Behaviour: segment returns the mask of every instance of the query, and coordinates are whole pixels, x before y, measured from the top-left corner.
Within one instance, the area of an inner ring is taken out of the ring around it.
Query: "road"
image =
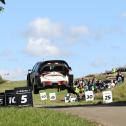
[[[97,105],[99,106],[82,106],[66,107],[60,107],[50,108],[61,112],[64,112],[79,116],[80,117],[97,122],[105,126],[126,126],[126,105],[120,106],[108,106],[102,105],[104,106],[100,105],[102,106]]]

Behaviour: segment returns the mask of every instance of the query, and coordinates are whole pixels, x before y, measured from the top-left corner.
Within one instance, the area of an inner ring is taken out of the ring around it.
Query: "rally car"
[[[29,69],[28,71],[27,78],[27,86],[32,88],[34,93],[34,94],[38,94],[39,92],[39,90],[50,88],[58,88],[62,90],[72,87],[73,81],[73,76],[74,75],[70,74],[71,68],[66,61],[62,60],[49,60],[47,61],[37,62],[34,66],[32,70]]]

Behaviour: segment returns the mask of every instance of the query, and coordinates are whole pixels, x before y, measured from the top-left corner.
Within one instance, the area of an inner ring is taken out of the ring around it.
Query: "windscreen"
[[[41,72],[68,72],[68,68],[67,70],[66,66],[62,65],[57,65],[53,64],[51,65],[47,65],[42,68],[41,67]]]

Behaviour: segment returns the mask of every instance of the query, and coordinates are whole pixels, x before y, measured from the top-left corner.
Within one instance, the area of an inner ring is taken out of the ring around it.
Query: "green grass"
[[[0,84],[4,83],[5,81],[4,79],[3,81],[1,74],[0,77]]]
[[[1,83],[0,86],[0,92],[4,92],[5,90],[9,90],[13,89],[17,87],[22,87],[26,86],[26,81],[16,81],[12,82],[8,81],[4,83]]]
[[[0,108],[0,126],[96,126],[97,124],[78,117],[77,116],[73,116],[69,114],[58,112],[51,110],[44,109],[40,108],[15,108],[9,107],[11,108]]]
[[[112,90],[113,96],[114,101],[126,101],[126,81],[122,84],[120,84],[117,86]]]

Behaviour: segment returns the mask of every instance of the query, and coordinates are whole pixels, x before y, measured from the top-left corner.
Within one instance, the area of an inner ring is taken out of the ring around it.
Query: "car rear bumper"
[[[62,88],[68,87],[68,82],[62,81],[54,82],[48,81],[44,81],[46,82],[41,82],[41,84],[39,84],[39,88],[43,89],[52,88],[57,88],[64,87]]]

